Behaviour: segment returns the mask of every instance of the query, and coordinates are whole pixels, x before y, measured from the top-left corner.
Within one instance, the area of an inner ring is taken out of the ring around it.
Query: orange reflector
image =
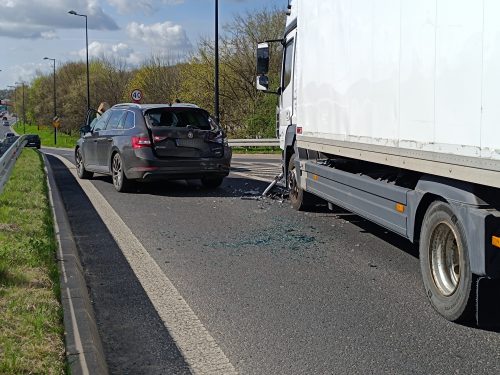
[[[319,179],[318,175],[313,175],[313,179],[314,181],[318,181],[318,177]]]
[[[494,236],[492,236],[492,245],[498,248],[500,248],[500,237]]]
[[[396,211],[400,213],[404,213],[405,209],[405,205],[401,204],[402,203],[397,203],[396,206]]]

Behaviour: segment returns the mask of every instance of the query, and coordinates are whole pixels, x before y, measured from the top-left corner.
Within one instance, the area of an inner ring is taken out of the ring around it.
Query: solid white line
[[[116,212],[92,183],[87,180],[81,180],[77,177],[75,166],[66,159],[58,155],[51,154],[63,162],[73,175],[89,198],[91,202],[117,243],[173,339],[176,343],[191,371],[195,374],[237,374],[236,370],[199,319],[177,290],[173,284]]]
[[[268,179],[253,175],[241,172],[231,171],[231,173],[230,174],[239,176],[244,177],[246,178],[269,183],[273,181],[273,179]]]
[[[76,320],[74,309],[73,300],[69,288],[66,288],[70,310],[71,322],[74,331],[75,347],[76,348],[82,369],[82,374],[89,375],[89,371],[78,326]],[[54,227],[58,249],[59,262],[61,266],[62,274],[64,282],[67,283],[68,280],[65,265],[65,260],[63,255],[59,229],[55,213],[54,202],[52,196],[52,191],[49,180],[47,167],[45,165],[44,167],[48,192],[49,201],[52,213]]]

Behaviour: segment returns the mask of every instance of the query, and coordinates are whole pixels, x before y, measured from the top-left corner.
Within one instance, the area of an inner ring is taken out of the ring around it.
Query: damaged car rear
[[[136,181],[199,179],[206,188],[215,188],[221,185],[224,179],[229,173],[232,154],[224,132],[207,111],[189,103],[145,105],[133,104],[119,104],[106,111],[99,118],[95,111],[89,111],[86,124],[81,130],[82,135],[77,144],[75,151],[75,158],[79,178],[91,178],[94,172],[111,175],[115,189],[120,192],[130,190]]]

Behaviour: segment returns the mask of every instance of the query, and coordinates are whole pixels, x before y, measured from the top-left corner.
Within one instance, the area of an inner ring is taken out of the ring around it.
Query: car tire
[[[470,322],[475,312],[475,292],[476,278],[471,271],[469,253],[469,244],[466,236],[464,226],[460,220],[454,213],[450,205],[444,202],[438,201],[431,204],[425,215],[422,226],[419,244],[420,262],[424,288],[429,301],[436,311],[448,320],[454,322]]]
[[[91,179],[93,176],[93,172],[90,172],[85,169],[84,164],[83,156],[79,147],[76,151],[75,156],[75,160],[76,164],[77,174],[80,179]]]
[[[213,189],[217,188],[223,183],[224,177],[219,176],[213,177],[215,176],[212,176],[208,177],[203,177],[201,180],[202,185],[206,188]]]
[[[119,153],[115,153],[112,158],[111,165],[111,169],[113,184],[115,189],[119,192],[128,192],[132,190],[133,186],[133,182],[127,178],[124,172],[124,166],[123,161]]]
[[[289,197],[292,207],[296,210],[300,211],[304,211],[310,208],[319,202],[319,198],[316,198],[313,194],[306,192],[298,186],[298,180],[296,175],[296,171],[295,164],[296,155],[297,154],[293,153],[288,164],[288,173]]]

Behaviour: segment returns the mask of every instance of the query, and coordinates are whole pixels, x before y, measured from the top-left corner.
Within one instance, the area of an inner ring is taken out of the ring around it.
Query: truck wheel
[[[425,290],[432,306],[443,316],[448,320],[456,322],[460,321],[465,322],[471,319],[475,311],[475,278],[471,271],[469,256],[469,246],[463,225],[459,219],[453,212],[449,204],[442,202],[435,202],[428,208],[423,221],[419,246],[421,270]]]
[[[298,184],[297,173],[295,166],[296,153],[291,156],[288,166],[288,173],[289,195],[290,201],[293,208],[299,211],[303,211],[315,205],[319,200],[313,195],[309,193],[304,191]]]
[[[88,179],[92,178],[93,174],[93,173],[86,170],[84,166],[84,162],[82,153],[81,152],[80,148],[76,149],[75,159],[77,171],[77,174],[80,179]]]

